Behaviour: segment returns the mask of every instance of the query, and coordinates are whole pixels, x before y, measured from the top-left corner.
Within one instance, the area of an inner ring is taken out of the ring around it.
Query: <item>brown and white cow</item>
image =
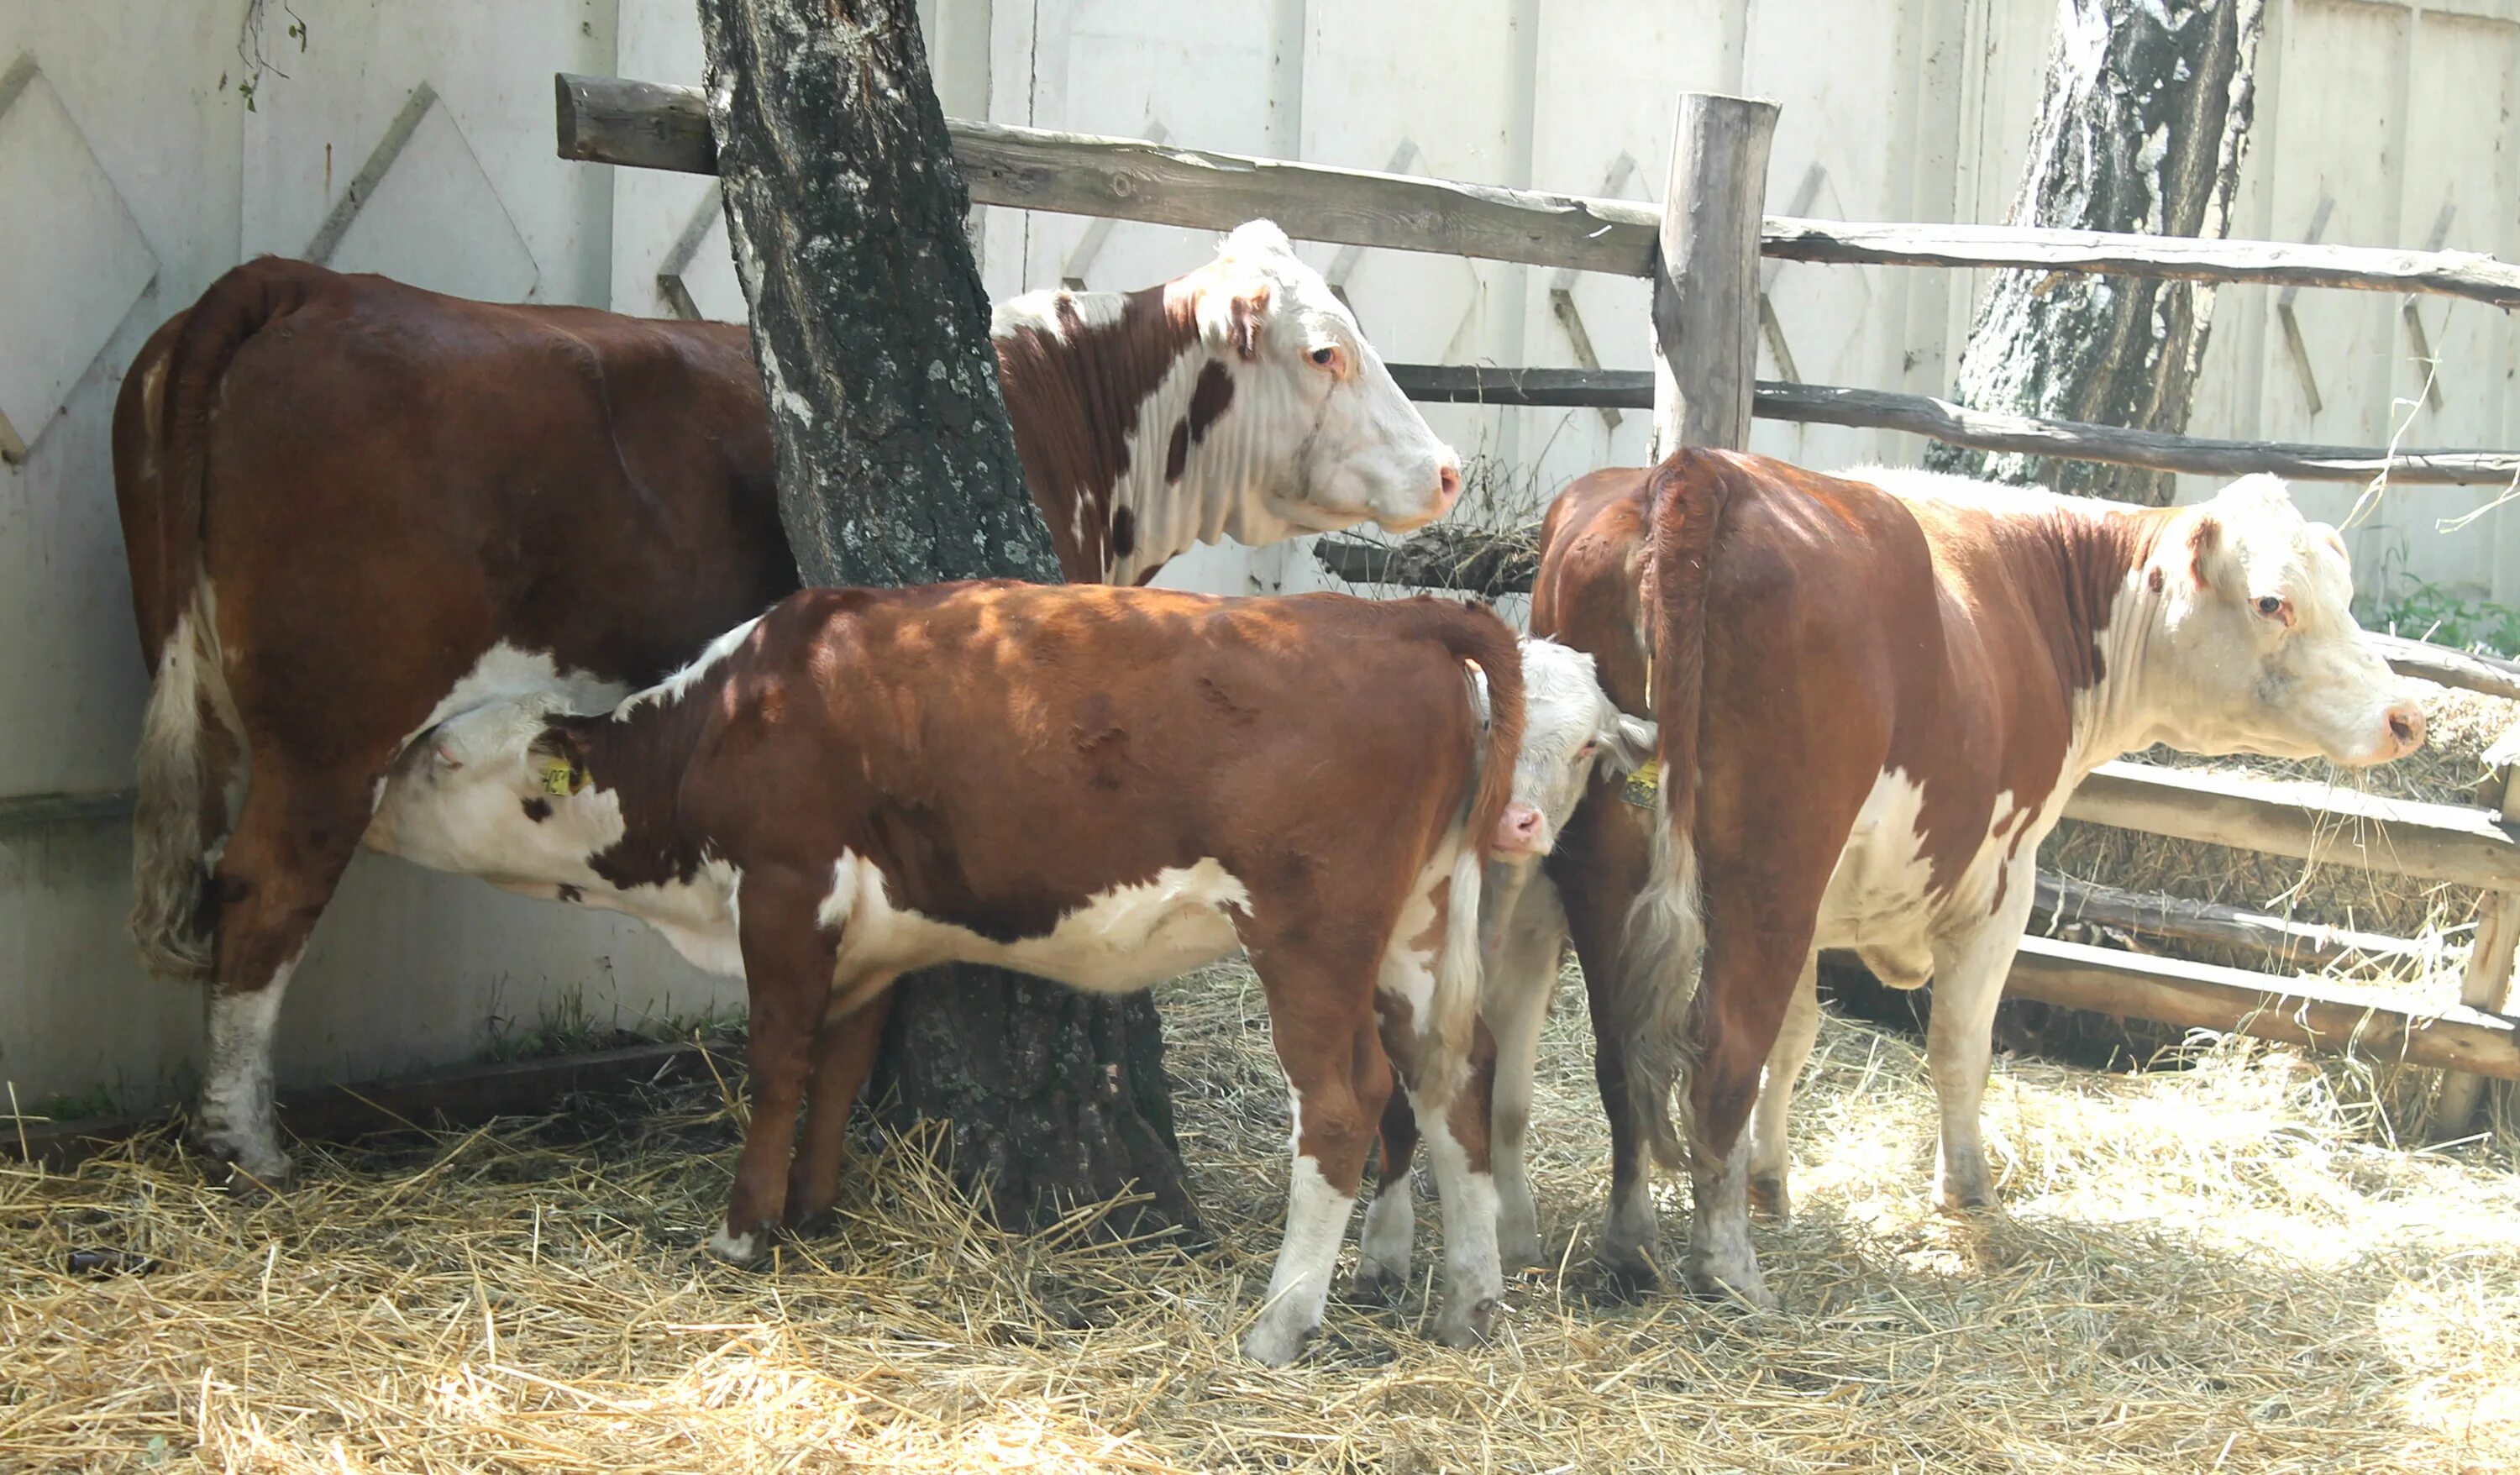
[[[1501,1292],[1487,1140],[1486,1050],[1474,1070],[1481,870],[1487,854],[1527,846],[1535,827],[1510,802],[1525,711],[1515,637],[1488,610],[1430,599],[1378,603],[1333,595],[1240,601],[1156,591],[992,582],[896,590],[807,591],[727,634],[692,666],[603,715],[566,716],[548,694],[495,702],[434,727],[396,770],[374,825],[389,848],[423,864],[652,920],[697,962],[748,979],[755,1100],[726,1223],[711,1248],[749,1261],[774,1220],[807,1221],[831,1204],[845,1124],[898,977],[957,960],[1016,968],[1091,991],[1133,992],[1246,946],[1265,992],[1292,1103],[1294,1155],[1285,1241],[1247,1352],[1274,1364],[1290,1360],[1317,1325],[1374,1124],[1397,1072],[1425,1123],[1444,1195],[1449,1279],[1439,1335],[1460,1346],[1484,1334]],[[805,1145],[790,1161],[795,1115],[811,1075]],[[1494,715],[1483,723],[1468,677],[1484,671]]]
[[[585,309],[479,303],[269,257],[236,268],[150,338],[125,380],[113,424],[116,483],[142,645],[155,678],[138,757],[133,934],[159,972],[209,982],[209,1053],[196,1128],[206,1146],[267,1184],[287,1178],[272,1112],[270,1042],[288,977],[365,831],[386,772],[414,736],[456,712],[505,694],[557,693],[574,710],[602,710],[687,661],[712,637],[797,587],[778,512],[763,393],[742,326],[639,320]],[[1139,581],[1196,541],[1230,534],[1254,542],[1367,520],[1408,529],[1443,514],[1459,495],[1458,464],[1396,388],[1348,311],[1271,225],[1256,221],[1232,235],[1212,264],[1137,293],[1040,293],[1007,304],[994,325],[1002,377],[1029,484],[1070,581]]]
[[[1678,1157],[1664,1106],[1676,1069],[1687,1059],[1695,1214],[1683,1274],[1692,1288],[1771,1305],[1746,1229],[1753,1193],[1784,1211],[1786,1107],[1816,1032],[1815,957],[1821,947],[1854,948],[1886,982],[1937,986],[1927,1053],[1940,1106],[1939,1199],[1956,1210],[1991,1206],[1996,1198],[1979,1133],[1992,1017],[2033,900],[2036,851],[2076,784],[2101,762],[2151,745],[2382,764],[2421,744],[2422,715],[2351,618],[2348,556],[2333,529],[2304,520],[2275,477],[2248,476],[2199,506],[2147,510],[1908,470],[1822,476],[1760,456],[1688,449],[1653,469],[1596,472],[1561,493],[1547,521],[1531,623],[1598,655],[1605,687],[1622,705],[1658,718],[1661,782],[1656,809],[1628,806],[1598,784],[1550,860],[1594,1003],[1598,1074],[1613,1136],[1614,1179],[1600,1254],[1612,1271],[1650,1280],[1656,1235],[1642,1151]]]

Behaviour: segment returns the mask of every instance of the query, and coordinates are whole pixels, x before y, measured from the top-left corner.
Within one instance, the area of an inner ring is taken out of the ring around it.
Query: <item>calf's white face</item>
[[[2366,766],[2392,761],[2421,746],[2424,720],[2408,690],[2364,639],[2350,610],[2352,580],[2347,551],[2333,528],[2304,519],[2279,478],[2262,474],[2239,479],[2173,523],[2162,536],[2150,562],[2137,573],[2161,597],[2144,652],[2157,735],[2177,746],[2200,752],[2247,752]]]
[[[1281,229],[1264,220],[1247,223],[1229,236],[1197,307],[1202,335],[1245,361],[1237,379],[1231,415],[1218,433],[1249,437],[1254,447],[1277,448],[1284,463],[1266,479],[1272,512],[1302,529],[1329,532],[1368,519],[1398,533],[1425,525],[1451,509],[1461,490],[1458,458],[1404,396],[1349,310],[1319,272],[1300,261]]]
[[[369,832],[370,845],[433,869],[477,875],[508,887],[603,886],[589,861],[618,842],[624,831],[618,794],[585,786],[583,773],[542,741],[560,706],[540,696],[498,702],[453,717],[418,740],[391,775]]]
[[[1600,688],[1594,656],[1548,640],[1525,638],[1521,643],[1526,713],[1523,742],[1516,763],[1512,792],[1494,849],[1501,856],[1548,855],[1600,764],[1620,773],[1632,772],[1653,757],[1657,734],[1654,723],[1622,713]]]

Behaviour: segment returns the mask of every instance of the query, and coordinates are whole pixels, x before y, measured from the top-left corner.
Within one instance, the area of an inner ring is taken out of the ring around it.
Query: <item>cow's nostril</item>
[[[1455,467],[1447,465],[1439,469],[1438,484],[1439,502],[1448,506],[1457,500],[1461,491],[1461,475]]]

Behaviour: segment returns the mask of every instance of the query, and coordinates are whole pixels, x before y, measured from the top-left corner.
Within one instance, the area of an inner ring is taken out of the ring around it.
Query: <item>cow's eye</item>
[[[1342,360],[1340,349],[1334,345],[1323,345],[1312,350],[1309,355],[1310,361],[1315,365],[1335,374],[1339,372]]]
[[[2255,607],[2258,613],[2269,618],[2275,618],[2284,614],[2286,601],[2282,596],[2269,595],[2258,598],[2255,602]]]
[[[1594,742],[1587,742],[1579,750],[1576,756],[1580,761],[1594,757],[1598,751],[1598,744]]]

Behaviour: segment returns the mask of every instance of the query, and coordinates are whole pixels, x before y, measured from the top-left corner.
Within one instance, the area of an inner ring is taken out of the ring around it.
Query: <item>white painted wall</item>
[[[0,409],[32,449],[0,474],[0,797],[125,788],[142,684],[112,501],[107,426],[118,376],[149,331],[248,253],[305,253],[400,118],[410,126],[369,200],[333,238],[331,260],[469,294],[742,317],[709,181],[559,162],[552,155],[551,72],[566,68],[697,83],[702,61],[692,0],[299,0],[264,11],[254,108],[243,102],[251,0],[59,0],[0,7]],[[1673,95],[1686,88],[1743,90],[1781,101],[1769,208],[1854,219],[2002,219],[2038,101],[2054,0],[1382,0],[1370,6],[1314,0],[919,0],[948,112],[1229,150],[1649,201],[1663,193]],[[2273,0],[2237,234],[2302,240],[2322,198],[2334,201],[2323,240],[2423,246],[2449,208],[2448,245],[2520,254],[2511,100],[2520,55],[2520,0]],[[475,1050],[492,1012],[528,1021],[565,990],[627,1018],[734,1002],[636,929],[363,858],[297,977],[282,1038],[288,1078],[364,1077]],[[137,1102],[162,1097],[193,1056],[197,1000],[140,975],[121,933],[128,847],[118,823],[0,826],[0,1075],[26,1099],[110,1085]],[[1571,366],[1560,290],[1606,368],[1649,364],[1643,284],[1402,253],[1303,246],[1341,279],[1368,330],[1393,359]],[[2271,291],[2225,290],[2196,430],[2361,443],[2385,439],[2418,396],[2407,302],[2368,294],[2300,291],[2292,302],[2321,404],[2312,412]],[[1760,370],[1819,382],[1941,392],[1965,335],[1976,285],[1963,273],[1770,264],[1775,330]],[[1097,288],[1144,286],[1205,259],[1207,233],[982,209],[976,224],[985,278],[999,295],[1076,277]],[[1643,416],[1440,408],[1429,418],[1494,475],[1492,516],[1529,512],[1572,474],[1643,456]],[[2426,297],[2413,308],[2441,361],[2438,406],[2412,410],[2408,443],[2510,445],[2514,346],[2500,314]],[[2452,536],[2433,524],[2487,496],[2417,488],[2392,495],[2353,536],[2366,575],[2399,550],[2423,574],[2520,603],[2520,529],[2507,512]],[[1221,590],[1318,588],[1328,582],[1300,549],[1222,549],[1178,560],[1165,582]],[[1759,423],[1753,445],[1822,468],[1916,454],[1906,436]],[[2350,491],[2305,494],[2333,516]]]

